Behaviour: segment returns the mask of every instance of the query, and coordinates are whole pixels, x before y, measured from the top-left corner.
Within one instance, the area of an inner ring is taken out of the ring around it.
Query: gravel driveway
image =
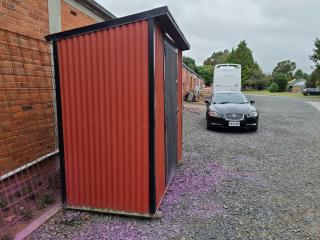
[[[203,108],[186,108],[184,116],[184,164],[179,168],[163,204],[162,211],[164,215],[160,220],[146,220],[72,211],[61,211],[45,225],[32,234],[29,239],[193,239],[320,239],[320,112],[302,100],[282,97],[255,97],[257,107],[260,111],[261,120],[258,132],[230,131],[207,131]]]

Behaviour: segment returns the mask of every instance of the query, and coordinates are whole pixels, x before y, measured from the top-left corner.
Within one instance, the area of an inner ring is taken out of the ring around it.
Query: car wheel
[[[307,92],[307,96],[310,96],[312,94],[308,93]]]
[[[212,128],[211,124],[207,121],[207,130],[211,130]]]
[[[257,131],[258,129],[258,123],[250,129],[253,131]]]

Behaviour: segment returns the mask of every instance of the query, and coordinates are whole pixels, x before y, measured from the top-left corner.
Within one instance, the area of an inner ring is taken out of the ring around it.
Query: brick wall
[[[188,83],[189,85],[188,74],[188,70],[184,67],[182,67],[182,76],[183,92],[183,97],[186,94],[189,89]]]
[[[43,36],[49,34],[48,11],[48,6],[47,0],[0,0],[0,29],[6,29],[15,32],[23,33],[30,36],[39,38],[43,38]]]
[[[0,175],[14,169],[55,150],[55,140],[53,115],[52,90],[52,76],[50,64],[50,54],[47,42],[4,30],[0,30],[0,67],[1,71],[0,80]]]
[[[43,37],[49,33],[48,14],[47,0],[2,0],[0,8],[0,121],[0,175],[4,174],[55,150],[55,137],[53,125],[52,80],[49,45],[45,42]]]
[[[203,88],[204,86],[204,82],[195,74],[188,69],[189,68],[183,67],[182,70],[182,74],[183,92],[184,96],[187,92],[188,91],[193,91],[195,90],[195,86],[200,86],[200,88]]]
[[[51,60],[49,44],[44,40],[44,36],[49,34],[48,0],[0,0],[0,176],[55,150],[57,145],[57,140],[54,129],[55,125],[54,120],[52,75]],[[95,22],[95,20],[66,3],[61,1],[61,16],[62,30],[64,30],[87,25]]]
[[[78,27],[89,25],[97,22],[95,20],[86,14],[72,6],[67,3],[63,1],[61,4],[61,17],[62,31],[67,30]]]

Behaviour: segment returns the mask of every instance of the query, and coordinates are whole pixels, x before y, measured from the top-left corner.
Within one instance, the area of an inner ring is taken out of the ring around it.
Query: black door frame
[[[163,41],[164,55],[164,62],[163,67],[164,65],[164,91],[166,91],[166,86],[168,86],[166,82],[166,54],[166,45],[168,45],[170,49],[176,53],[176,61],[175,59],[176,67],[176,82],[175,80],[176,86],[175,90],[176,100],[176,107],[175,112],[173,116],[175,116],[176,128],[177,130],[178,124],[178,118],[177,114],[178,104],[178,93],[177,95],[178,87],[178,49],[172,41],[167,37],[165,37]],[[168,134],[167,136],[168,131],[167,124],[167,116],[166,97],[166,93],[164,93],[164,106],[165,110],[164,123],[165,137],[164,141],[165,149],[165,180],[166,186],[168,186],[173,176],[168,176],[169,171],[168,166],[169,168],[168,160],[169,162],[168,155],[168,144],[167,140]],[[176,132],[175,137],[178,138],[178,132]],[[176,164],[178,159],[175,159],[177,160],[173,162]],[[176,155],[177,153],[177,147],[179,146],[176,146]],[[175,158],[178,158],[177,154]]]

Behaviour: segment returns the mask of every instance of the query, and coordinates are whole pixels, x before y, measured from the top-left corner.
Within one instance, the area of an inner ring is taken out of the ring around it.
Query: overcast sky
[[[252,50],[255,58],[265,72],[271,72],[277,62],[288,59],[296,62],[298,67],[310,73],[310,68],[313,64],[309,59],[309,55],[311,55],[315,38],[320,36],[320,0],[171,0],[163,1],[141,0],[95,0],[118,17],[139,12],[161,6],[167,5],[182,31],[191,45],[191,50],[183,53],[195,59],[198,65],[202,64],[205,58],[211,55],[212,52],[226,49],[230,49],[244,39]]]

